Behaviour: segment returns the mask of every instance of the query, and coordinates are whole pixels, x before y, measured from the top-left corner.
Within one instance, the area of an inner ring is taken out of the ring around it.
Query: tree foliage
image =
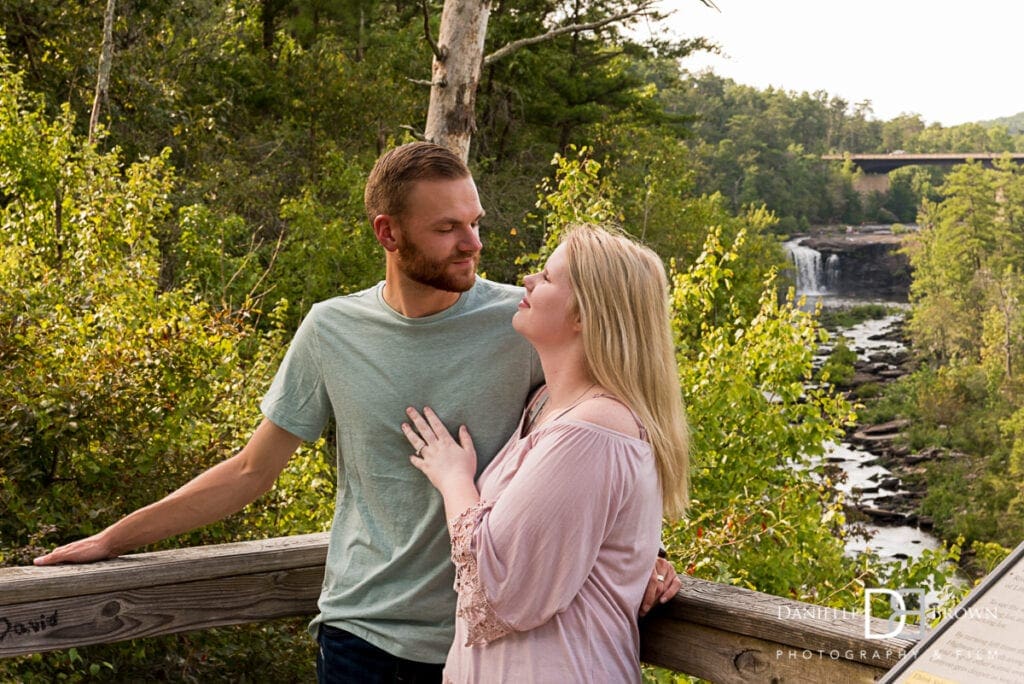
[[[997,541],[1013,547],[1024,533],[1024,499],[1021,495],[1022,416],[1024,411],[1024,316],[1021,311],[1024,300],[1024,220],[1019,203],[1024,197],[1024,175],[1020,166],[1006,161],[989,170],[974,162],[956,167],[937,190],[941,199],[923,204],[919,231],[907,248],[914,271],[911,293],[913,306],[908,327],[916,352],[929,362],[911,381],[916,390],[906,409],[914,414],[919,445],[936,445],[954,450],[959,456],[939,463],[930,471],[930,490],[923,509],[934,516],[944,535],[963,535],[967,540]]]
[[[0,322],[0,564],[23,563],[52,545],[97,532],[112,521],[153,500],[231,453],[258,422],[257,403],[283,350],[285,303],[272,310],[263,332],[255,329],[256,302],[243,309],[213,307],[188,287],[167,291],[159,287],[160,257],[154,229],[174,214],[168,198],[175,179],[166,154],[126,164],[118,150],[103,152],[80,135],[68,109],[49,118],[41,99],[24,91],[23,76],[2,63],[0,89]],[[162,639],[147,646],[106,646],[3,663],[0,676],[41,681],[110,671],[128,679],[161,672],[178,679],[206,653],[222,663],[246,637],[207,633]],[[323,527],[333,479],[316,456],[298,458],[276,489],[272,518],[281,530],[292,531]],[[180,537],[172,545],[189,545],[249,538],[267,530],[238,517]],[[299,649],[312,662],[294,623],[253,627],[253,633],[281,639],[282,652]],[[295,668],[253,655],[252,672]]]

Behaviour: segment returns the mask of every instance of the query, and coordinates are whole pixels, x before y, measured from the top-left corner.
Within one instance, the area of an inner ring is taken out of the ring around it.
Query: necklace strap
[[[524,423],[524,433],[531,430],[536,420],[543,411],[550,396],[546,388],[542,392],[543,396],[535,397],[528,411],[526,419]]]
[[[586,397],[587,393],[596,386],[596,381],[586,388],[583,393],[576,398],[572,403],[551,420],[557,420],[573,409],[581,403],[591,397]]]
[[[552,418],[545,418],[541,420],[550,398],[550,392],[546,387],[542,397],[539,397],[529,411],[524,426],[523,435],[527,434],[537,427],[543,422],[548,422],[559,419],[588,398],[586,394],[596,386],[596,382],[589,385],[571,404]]]

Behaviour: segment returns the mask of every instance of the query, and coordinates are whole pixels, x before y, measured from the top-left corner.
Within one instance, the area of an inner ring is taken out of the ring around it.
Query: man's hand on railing
[[[682,586],[674,567],[668,560],[660,557],[656,559],[654,568],[642,601],[639,614],[641,617],[647,614],[656,603],[664,603],[675,597]]]
[[[63,563],[87,563],[112,558],[118,555],[105,541],[101,533],[56,548],[49,553],[34,559],[33,564],[39,566]]]

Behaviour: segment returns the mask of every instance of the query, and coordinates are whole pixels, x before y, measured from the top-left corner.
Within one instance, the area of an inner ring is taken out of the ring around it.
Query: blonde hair
[[[674,342],[669,313],[667,279],[662,261],[655,253],[616,230],[588,224],[571,226],[563,235],[576,310],[581,322],[585,361],[592,378],[634,410],[646,429],[655,456],[663,497],[664,514],[672,518],[682,516],[688,504],[688,461],[689,431],[680,389]]]

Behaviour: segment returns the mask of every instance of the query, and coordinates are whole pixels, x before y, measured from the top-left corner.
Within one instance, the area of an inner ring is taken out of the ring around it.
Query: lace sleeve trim
[[[456,570],[456,577],[454,587],[458,594],[456,616],[466,622],[467,628],[466,646],[482,645],[500,638],[514,631],[509,625],[499,618],[488,601],[481,582],[476,558],[472,551],[473,534],[484,514],[494,506],[493,502],[480,501],[469,508],[454,519],[449,524],[452,548],[452,557]]]

